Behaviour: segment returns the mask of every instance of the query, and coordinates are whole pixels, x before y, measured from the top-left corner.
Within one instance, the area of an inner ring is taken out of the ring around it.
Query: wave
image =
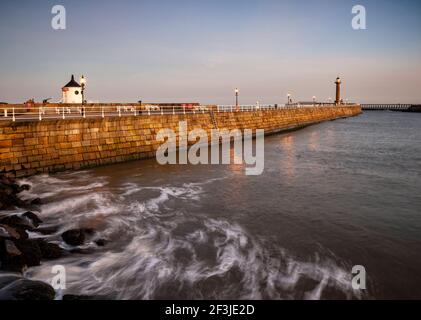
[[[60,178],[44,174],[35,176],[29,179],[21,179],[19,182],[20,185],[27,184],[31,186],[30,190],[24,191],[19,196],[24,200],[36,198],[49,199],[61,194],[83,193],[87,191],[104,187],[107,183],[105,178],[96,178],[94,183],[90,181],[90,176],[85,172],[81,172],[76,175],[73,173],[67,173],[63,175],[66,178]]]
[[[362,293],[352,290],[350,266],[338,265],[336,257],[327,257],[322,251],[305,261],[299,260],[286,250],[264,239],[252,236],[240,223],[223,218],[211,218],[205,214],[189,215],[185,206],[173,204],[199,202],[207,184],[215,183],[215,178],[197,183],[185,183],[178,186],[149,186],[136,183],[126,183],[114,190],[91,191],[97,187],[90,185],[86,194],[73,195],[65,199],[43,205],[40,209],[41,216],[61,224],[61,229],[79,226],[87,221],[98,219],[105,225],[98,229],[98,237],[104,237],[111,241],[109,245],[88,255],[72,255],[57,261],[46,261],[41,267],[31,268],[28,274],[32,278],[51,282],[51,266],[59,264],[65,265],[67,278],[67,293],[122,299],[323,299],[326,292],[334,293],[335,297],[354,299],[363,298]],[[71,181],[56,181],[52,184],[75,190]],[[33,184],[36,191],[37,185],[38,181]]]

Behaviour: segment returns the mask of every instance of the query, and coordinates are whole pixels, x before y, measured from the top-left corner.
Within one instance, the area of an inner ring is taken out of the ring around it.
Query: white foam
[[[41,266],[30,270],[31,276],[49,282],[51,275],[48,268],[55,264],[65,264],[68,276],[68,288],[71,293],[91,295],[108,295],[121,299],[151,299],[164,296],[172,298],[269,299],[286,299],[300,297],[308,299],[321,299],[327,286],[332,286],[349,298],[362,298],[351,287],[350,273],[330,259],[317,258],[310,261],[297,260],[283,248],[275,247],[249,235],[245,229],[237,223],[219,218],[211,219],[206,216],[192,216],[171,207],[171,200],[192,202],[199,201],[204,192],[204,186],[217,180],[210,179],[200,183],[186,183],[179,186],[144,186],[132,183],[122,185],[121,194],[116,196],[105,190],[73,195],[65,199],[41,206],[41,214],[43,218],[60,219],[63,228],[67,228],[88,217],[102,215],[106,216],[107,228],[100,234],[125,244],[112,243],[102,251],[89,255],[67,257],[57,261],[47,261]],[[301,280],[316,284],[302,292],[298,285]],[[154,192],[141,194],[144,190]],[[63,188],[70,188],[65,183]]]

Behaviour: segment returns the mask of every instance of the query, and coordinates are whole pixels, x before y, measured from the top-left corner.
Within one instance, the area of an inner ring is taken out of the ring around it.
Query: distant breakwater
[[[412,112],[421,112],[421,105],[407,104],[362,104],[361,106],[363,111],[369,110],[376,111],[387,110],[391,111]]]
[[[329,120],[354,116],[361,113],[361,106],[357,105],[298,108],[285,108],[266,110],[257,110],[246,112],[215,112],[209,111],[201,113],[152,115],[119,117],[75,119],[51,119],[40,121],[17,122],[7,121],[0,122],[0,173],[13,177],[22,177],[37,174],[79,169],[139,159],[153,158],[157,149],[162,143],[156,140],[156,135],[161,128],[168,128],[178,133],[178,125],[180,121],[187,121],[189,131],[196,128],[204,129],[210,135],[210,131],[215,128],[232,130],[237,129],[264,129],[266,134],[274,133],[294,129]]]

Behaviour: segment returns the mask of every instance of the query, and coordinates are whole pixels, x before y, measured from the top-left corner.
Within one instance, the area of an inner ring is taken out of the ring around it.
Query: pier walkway
[[[410,111],[412,106],[415,106],[411,104],[361,104],[362,110],[382,110],[401,111]]]

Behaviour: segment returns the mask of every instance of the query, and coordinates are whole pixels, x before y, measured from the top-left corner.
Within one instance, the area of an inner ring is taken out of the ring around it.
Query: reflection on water
[[[320,137],[319,136],[320,133],[316,131],[313,132],[312,131],[309,137],[308,149],[313,152],[318,152],[319,150]]]
[[[108,166],[80,172],[36,176],[26,180],[34,186],[25,196],[44,198],[39,214],[47,224],[60,226],[59,230],[48,238],[65,246],[60,239],[61,232],[72,227],[93,227],[97,233],[82,247],[87,253],[74,254],[29,270],[28,276],[50,282],[52,265],[63,264],[67,271],[67,293],[92,295],[116,299],[159,299],[170,298],[217,299],[296,299],[421,298],[421,259],[419,255],[421,244],[420,188],[421,146],[420,116],[396,113],[374,112],[354,118],[324,123],[286,134],[267,137],[265,143],[265,172],[260,176],[245,176],[243,165],[159,166],[153,161],[140,161]],[[369,289],[363,292],[351,288],[351,268],[357,264],[366,266]],[[93,242],[98,239],[107,239],[107,246],[99,248]]]
[[[281,170],[284,174],[284,178],[286,183],[292,183],[295,175],[295,159],[294,138],[294,134],[290,134],[281,138],[280,137],[281,154],[283,155],[280,159],[280,166],[279,170]]]

